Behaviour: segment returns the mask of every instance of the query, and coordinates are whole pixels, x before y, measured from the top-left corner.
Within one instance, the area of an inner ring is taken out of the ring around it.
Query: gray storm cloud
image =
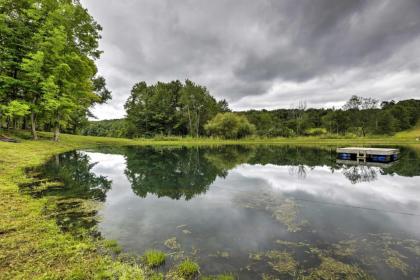
[[[287,108],[301,100],[305,100],[310,107],[339,106],[354,93],[381,99],[420,98],[420,0],[340,0],[243,0],[239,1],[217,0],[213,1],[195,0],[176,1],[166,0],[81,0],[104,29],[100,47],[105,52],[98,63],[101,74],[105,76],[113,93],[113,100],[107,105],[99,106],[93,110],[100,119],[116,118],[124,115],[123,105],[134,83],[143,80],[149,82],[191,79],[208,87],[211,93],[217,97],[227,99],[233,109],[240,110],[253,108],[260,109]]]

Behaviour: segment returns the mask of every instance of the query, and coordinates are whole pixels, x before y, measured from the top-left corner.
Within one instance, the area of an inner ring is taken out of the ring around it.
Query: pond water
[[[75,151],[56,156],[42,168],[43,175],[64,182],[64,187],[58,186],[33,192],[37,195],[58,197],[57,223],[65,230],[76,232],[82,228],[108,239],[116,239],[125,252],[141,255],[145,250],[154,248],[164,251],[170,256],[164,270],[186,257],[200,263],[201,274],[210,275],[230,273],[242,279],[293,279],[307,277],[314,279],[365,279],[369,277],[380,279],[412,279],[420,276],[420,148],[401,147],[401,160],[390,165],[370,166],[343,164],[336,161],[335,148],[321,148],[278,146],[222,146],[213,148],[181,148],[141,147],[103,148],[95,150]],[[82,207],[87,211],[70,211]]]

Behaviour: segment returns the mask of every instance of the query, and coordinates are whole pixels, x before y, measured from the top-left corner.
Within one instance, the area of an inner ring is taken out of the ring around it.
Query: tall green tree
[[[22,0],[18,1],[2,0],[0,7],[2,14],[0,18],[0,28],[2,32],[0,39],[0,45],[2,49],[2,61],[0,73],[0,95],[3,111],[7,111],[8,103],[13,100],[30,104],[31,123],[33,136],[36,140],[36,124],[37,116],[41,116],[50,120],[54,127],[54,140],[58,140],[61,127],[66,127],[74,115],[86,115],[90,106],[108,100],[110,93],[107,89],[97,90],[105,87],[103,78],[95,77],[97,72],[95,61],[100,55],[98,48],[99,33],[101,28],[81,5],[79,1],[67,0]]]
[[[41,100],[41,105],[45,111],[47,116],[53,120],[54,128],[54,140],[58,141],[60,131],[60,127],[65,127],[71,119],[73,112],[85,112],[93,104],[97,102],[101,102],[101,96],[95,93],[95,84],[94,80],[97,70],[93,60],[99,58],[98,44],[100,27],[80,4],[76,2],[66,1],[49,1],[55,5],[43,27],[37,35],[40,41],[39,46],[40,51],[45,54],[43,73],[45,79],[42,84],[42,88],[44,93]]]
[[[206,88],[187,80],[184,85],[178,81],[174,81],[167,83],[159,82],[154,85],[148,85],[144,82],[137,83],[133,87],[130,96],[125,104],[125,108],[127,113],[127,120],[129,127],[128,135],[133,137],[144,136],[151,136],[159,134],[164,135],[185,135],[198,136],[204,134],[204,124],[219,112],[230,110],[225,100],[218,102],[211,96]]]
[[[30,111],[25,111],[25,115],[17,115],[12,113],[16,108],[17,102],[21,104],[26,104],[26,100],[25,95],[27,91],[27,84],[23,78],[23,73],[21,66],[23,60],[33,48],[33,35],[36,31],[39,25],[36,2],[28,0],[24,1],[2,0],[0,2],[0,123],[5,116],[9,127],[13,120],[15,126],[18,119],[27,115]],[[12,120],[12,115],[17,116]]]
[[[195,136],[197,137],[204,132],[204,124],[212,118],[219,112],[223,109],[226,110],[224,103],[218,103],[210,94],[206,88],[195,83],[189,80],[186,80],[185,85],[181,91],[181,102],[182,108],[184,112],[184,116],[188,122],[188,131],[191,136]]]

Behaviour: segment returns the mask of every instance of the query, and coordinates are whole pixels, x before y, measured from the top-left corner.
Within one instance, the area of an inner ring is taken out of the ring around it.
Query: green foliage
[[[353,96],[342,109],[305,109],[304,107],[296,109],[278,109],[270,111],[264,110],[259,111],[255,110],[251,110],[239,113],[245,115],[251,123],[255,125],[257,135],[265,137],[287,137],[308,135],[317,136],[321,136],[326,135],[325,131],[331,135],[336,134],[342,136],[346,134],[353,134],[360,137],[365,137],[369,135],[383,135],[387,134],[391,135],[397,132],[409,129],[415,126],[420,117],[420,100],[405,100],[397,102],[382,102],[380,109],[376,99]]]
[[[312,136],[318,136],[322,135],[327,134],[327,129],[323,128],[310,128],[306,130],[305,131],[305,135]]]
[[[3,0],[0,6],[0,80],[0,122],[5,118],[9,124],[13,121],[16,127],[18,122],[25,124],[27,115],[31,114],[31,125],[35,139],[37,123],[48,123],[48,129],[55,128],[55,141],[61,129],[72,123],[73,128],[81,123],[88,113],[88,108],[96,103],[102,103],[110,99],[110,93],[105,86],[105,80],[96,74],[95,60],[99,57],[98,44],[100,27],[82,6],[79,1],[51,0],[42,0],[38,1],[26,0],[21,1]],[[16,108],[16,104],[21,104],[20,108]]]
[[[245,137],[251,135],[255,133],[255,126],[249,123],[248,119],[244,116],[233,113],[227,112],[229,113],[219,113],[211,120],[205,125],[205,130],[209,135],[223,138],[228,139],[237,139]]]
[[[202,135],[204,131],[203,126],[206,122],[219,112],[228,110],[227,102],[223,100],[218,102],[211,96],[205,87],[196,84],[186,79],[185,85],[178,81],[174,81],[167,83],[158,82],[157,84],[148,86],[145,82],[135,84],[125,105],[128,126],[127,135],[131,137],[148,137],[158,135],[186,135],[197,136]]]
[[[183,277],[185,279],[192,279],[198,275],[200,267],[199,266],[197,263],[187,259],[187,260],[182,261],[177,267],[176,272],[179,277]]]
[[[116,254],[120,254],[122,250],[122,249],[119,245],[116,240],[104,240],[103,243],[104,247],[108,249],[113,253]]]
[[[126,119],[116,119],[112,120],[91,121],[81,128],[80,134],[85,135],[97,136],[114,137],[120,138],[127,137],[128,129],[128,123]]]
[[[154,268],[163,265],[165,262],[166,257],[165,253],[157,250],[150,250],[145,252],[142,258],[144,263],[148,266],[152,268]]]
[[[17,100],[13,100],[7,105],[5,111],[4,110],[4,115],[13,119],[13,118],[18,117],[22,117],[28,114],[30,109],[30,106],[25,102],[24,102]]]

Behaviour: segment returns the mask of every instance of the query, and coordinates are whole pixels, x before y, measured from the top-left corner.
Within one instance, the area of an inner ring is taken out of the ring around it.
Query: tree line
[[[82,134],[87,135],[123,137],[187,136],[210,136],[233,139],[253,135],[261,137],[283,137],[333,135],[351,135],[361,137],[369,135],[391,135],[397,132],[414,127],[420,118],[420,100],[385,101],[381,102],[372,98],[353,96],[340,108],[306,108],[305,102],[300,102],[297,108],[269,110],[251,110],[239,112],[231,112],[228,103],[224,100],[217,102],[208,92],[205,88],[188,81],[184,85],[178,81],[167,83],[160,83],[150,86],[143,82],[135,85],[126,104],[127,114],[126,119],[89,122],[88,126],[82,130]],[[191,93],[204,96],[188,99]]]
[[[393,101],[386,101],[380,102],[375,99],[367,97],[352,96],[345,104],[342,108],[319,108],[321,109],[308,108],[302,103],[295,108],[290,109],[264,110],[251,110],[237,113],[247,117],[251,123],[255,124],[257,128],[256,132],[259,136],[270,137],[277,137],[306,136],[328,134],[344,135],[349,134],[361,137],[368,135],[391,135],[400,131],[409,129],[415,126],[420,117],[420,100],[411,99],[397,102]]]
[[[59,139],[60,128],[75,132],[80,125],[86,124],[90,114],[89,109],[92,105],[105,102],[111,98],[111,93],[106,87],[105,79],[97,74],[95,62],[99,57],[101,53],[98,49],[101,27],[82,6],[78,0],[0,0],[0,127],[31,129],[33,138],[37,140],[37,129],[54,130],[54,141]]]

